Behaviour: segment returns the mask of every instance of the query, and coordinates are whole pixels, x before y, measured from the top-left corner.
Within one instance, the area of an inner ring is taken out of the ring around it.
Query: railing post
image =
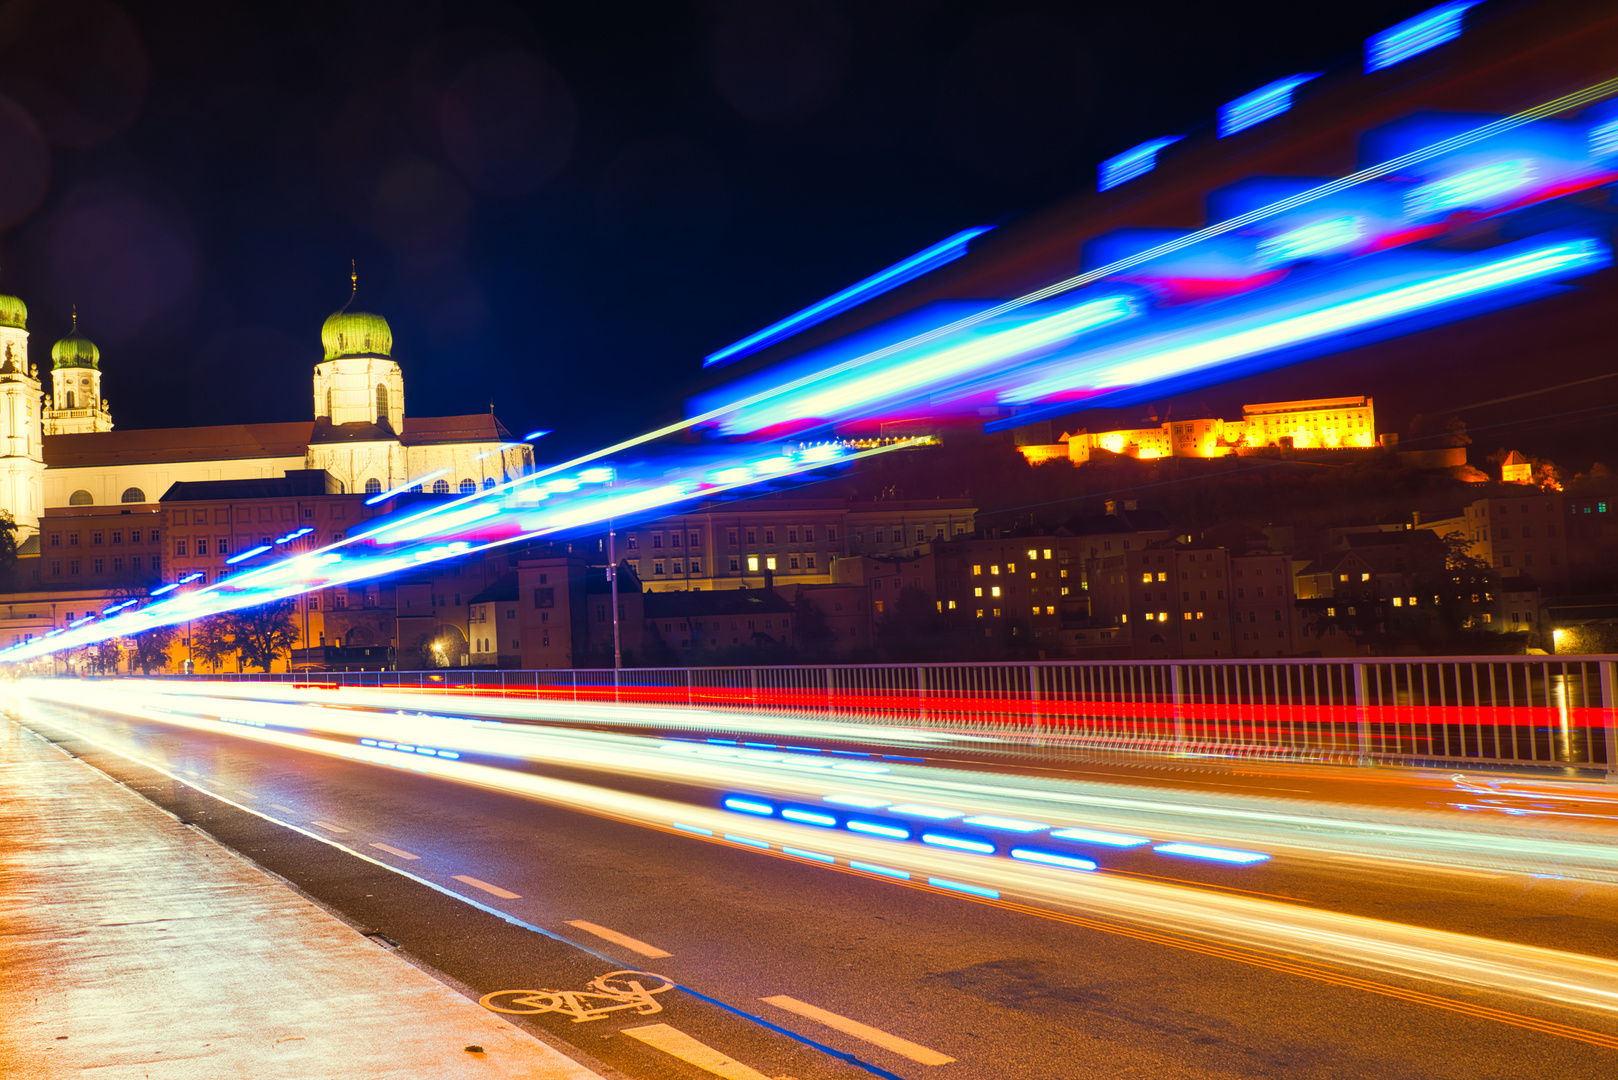
[[[1184,752],[1185,736],[1185,729],[1183,708],[1184,696],[1182,664],[1171,664],[1170,669],[1173,724],[1174,722],[1174,745],[1176,752]]]
[[[1602,719],[1606,761],[1606,780],[1610,783],[1618,783],[1618,704],[1614,700],[1614,693],[1618,691],[1618,661],[1599,661],[1602,702]]]
[[[1039,714],[1041,696],[1040,698],[1039,668],[1033,664],[1027,666],[1027,674],[1029,690],[1029,720],[1032,730],[1036,733],[1040,732],[1042,727]]]
[[[1370,765],[1369,692],[1367,665],[1363,663],[1353,663],[1355,690],[1355,711],[1357,727],[1358,764],[1362,766]]]
[[[751,701],[752,708],[756,711],[758,706],[758,667],[753,667],[749,669],[750,673]]]
[[[927,668],[918,664],[915,670],[915,675],[917,691],[917,707],[920,721],[925,725],[927,718],[926,692],[927,694],[926,675]]]
[[[826,708],[828,717],[835,714],[835,702],[833,678],[833,667],[829,665],[825,668],[826,684]]]

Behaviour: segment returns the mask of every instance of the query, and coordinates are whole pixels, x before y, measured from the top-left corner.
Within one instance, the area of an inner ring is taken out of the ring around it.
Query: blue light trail
[[[727,363],[754,353],[917,278],[966,254],[969,242],[993,228],[988,226],[966,229],[836,293],[705,357],[702,366],[711,367]]]

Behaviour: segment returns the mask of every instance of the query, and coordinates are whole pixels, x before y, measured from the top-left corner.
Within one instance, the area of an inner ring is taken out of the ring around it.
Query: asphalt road
[[[694,1040],[767,1077],[1258,1077],[1351,1078],[1611,1077],[1618,1066],[1618,1021],[1539,999],[1317,964],[1018,901],[980,897],[752,849],[742,843],[652,828],[436,778],[152,721],[54,706],[32,706],[22,721],[288,882],[376,939],[476,998],[503,991],[591,991],[591,981],[623,968],[658,973],[636,994],[625,975],[604,984],[616,993],[571,1002],[622,1008],[575,1017],[555,1010],[511,1017],[579,1050],[585,1062],[638,1079],[751,1075],[689,1064],[670,1052]],[[1276,859],[1256,867],[1188,866],[1165,874],[1159,858],[1113,859],[1106,872],[1165,882],[1193,898],[1234,894],[1598,956],[1617,956],[1618,887],[1548,876],[1382,865],[1363,858]],[[619,777],[618,785],[682,801],[713,796],[697,784]],[[547,775],[601,784],[600,771],[554,762],[526,766]],[[571,1004],[556,994],[507,994],[491,1003],[517,1009]],[[1548,1023],[1597,1035],[1595,1043],[1559,1032]]]

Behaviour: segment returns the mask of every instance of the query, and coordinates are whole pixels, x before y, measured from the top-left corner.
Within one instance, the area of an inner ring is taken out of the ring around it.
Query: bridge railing
[[[202,679],[289,682],[307,686],[366,687],[430,694],[691,706],[705,711],[719,732],[727,710],[805,719],[832,719],[965,732],[1042,748],[1141,750],[1361,763],[1502,764],[1559,767],[1617,773],[1618,656],[1478,657],[836,665],[494,671],[470,670],[194,676]]]

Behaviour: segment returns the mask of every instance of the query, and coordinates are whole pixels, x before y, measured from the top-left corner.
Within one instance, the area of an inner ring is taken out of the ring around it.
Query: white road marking
[[[341,834],[349,832],[349,830],[335,825],[318,820],[312,820],[311,824],[315,825],[332,832]]]
[[[373,843],[369,846],[408,860],[417,860],[421,857],[395,847],[382,843]]]
[[[293,814],[298,813],[294,809],[280,804],[270,803],[271,808],[279,810],[286,813]]]
[[[476,878],[464,875],[454,875],[454,879],[482,890],[502,899],[520,899],[521,895],[509,891]]]
[[[672,954],[637,939],[591,922],[580,920],[571,920],[567,924],[619,945],[649,958],[667,958]]]
[[[939,1052],[875,1028],[784,995],[762,998],[765,1002],[815,1021],[923,1064],[930,1065],[944,1065],[957,1060]]]
[[[725,1080],[771,1080],[768,1076],[743,1064],[666,1024],[655,1024],[623,1029],[622,1033]]]
[[[256,795],[238,789],[237,794],[248,799],[256,799]]]

